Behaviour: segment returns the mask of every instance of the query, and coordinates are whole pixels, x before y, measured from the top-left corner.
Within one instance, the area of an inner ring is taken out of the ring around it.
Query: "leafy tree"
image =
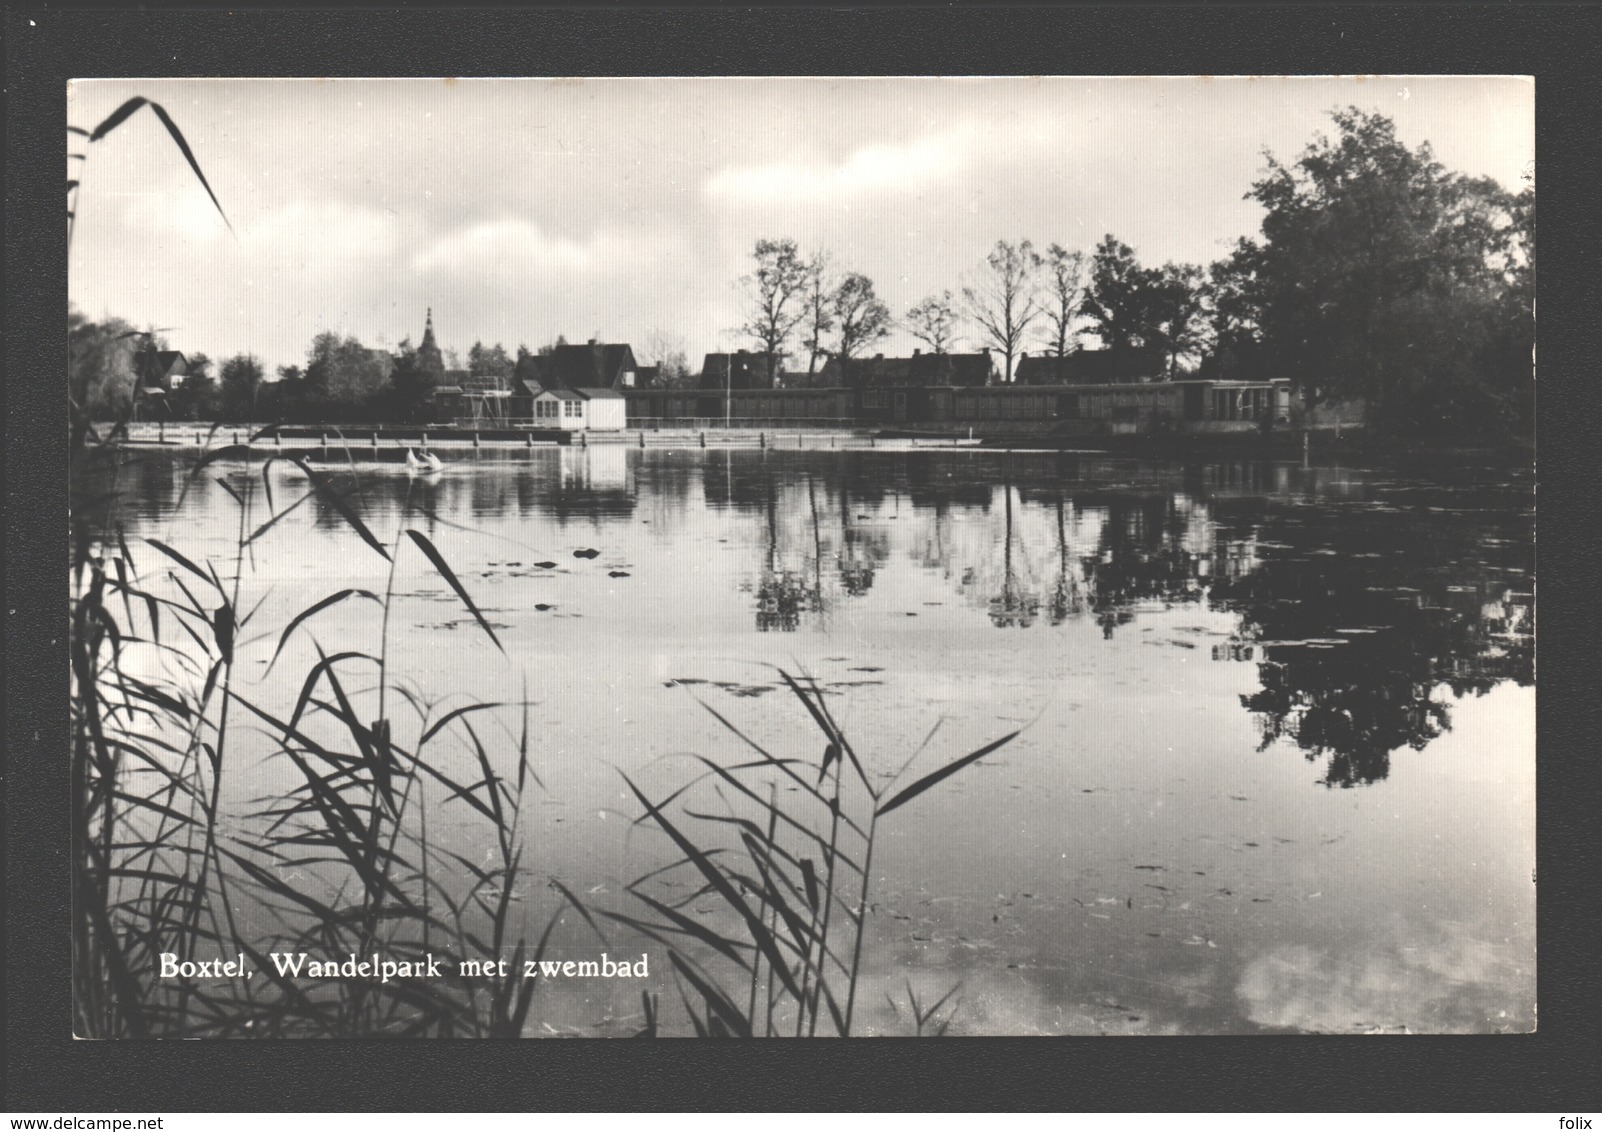
[[[1206,348],[1199,373],[1212,378],[1259,379],[1274,376],[1267,368],[1262,331],[1262,304],[1260,264],[1261,246],[1243,238],[1229,256],[1212,264],[1203,290]]]
[[[835,353],[844,372],[849,370],[851,361],[867,348],[888,335],[892,322],[888,307],[877,297],[872,281],[862,273],[851,272],[844,277],[832,296],[831,307],[837,330]]]
[[[124,321],[113,318],[97,324],[77,310],[68,310],[69,386],[73,402],[87,411],[92,419],[105,419],[117,417],[130,408],[135,381],[133,362],[136,332]]]
[[[500,343],[487,348],[480,342],[475,342],[468,353],[468,371],[471,376],[493,378],[504,381],[512,376],[515,366]]]
[[[300,366],[282,365],[276,368],[276,381],[263,382],[256,395],[255,419],[263,421],[304,420],[307,416],[305,405],[308,395],[304,372]],[[228,419],[226,394],[220,397],[223,406],[221,410],[222,419]]]
[[[777,373],[779,362],[786,356],[789,339],[807,316],[805,298],[809,274],[807,262],[801,258],[795,240],[786,238],[781,240],[760,239],[754,248],[755,271],[739,280],[746,293],[746,321],[740,332],[756,341],[767,361],[767,373]]]
[[[406,337],[398,346],[389,380],[389,415],[398,423],[415,423],[425,419],[430,395],[437,386],[439,376],[428,363],[428,358]]]
[[[539,354],[531,352],[525,345],[519,344],[516,359],[513,369],[514,380],[523,382],[531,386],[539,384],[539,365],[537,358],[545,353],[543,347]]]
[[[1004,356],[1003,380],[1009,384],[1013,379],[1013,363],[1029,327],[1042,311],[1037,290],[1037,273],[1043,263],[1031,242],[1025,238],[1014,245],[999,240],[987,258],[984,272],[972,283],[962,289],[968,314],[980,327],[987,342]]]
[[[1167,372],[1172,376],[1181,357],[1197,354],[1206,331],[1202,297],[1202,273],[1199,267],[1169,263],[1160,268],[1145,268],[1138,262],[1132,248],[1108,234],[1097,247],[1092,260],[1090,280],[1082,306],[1103,346],[1114,351],[1145,347],[1164,352]]]
[[[306,379],[309,394],[307,406],[319,420],[357,420],[371,415],[386,394],[394,359],[386,352],[367,349],[354,337],[341,337],[330,330],[317,334],[308,352]]]
[[[1513,195],[1491,180],[1450,173],[1436,161],[1427,143],[1411,151],[1398,139],[1392,119],[1353,107],[1332,113],[1337,135],[1318,137],[1292,165],[1269,156],[1265,172],[1248,195],[1265,209],[1261,238],[1249,252],[1258,329],[1269,357],[1314,400],[1365,399],[1380,428],[1451,435],[1521,431],[1529,427],[1533,336],[1533,189]]]
[[[220,373],[220,397],[222,418],[230,423],[246,423],[258,419],[258,397],[262,387],[263,371],[259,361],[251,355],[238,354],[224,361]]]
[[[945,290],[937,294],[928,296],[908,310],[903,320],[904,327],[917,339],[927,344],[934,354],[946,354],[955,341],[955,333],[959,318],[952,291]]]
[[[1176,264],[1169,262],[1159,269],[1152,282],[1147,315],[1149,321],[1146,336],[1148,345],[1162,350],[1166,357],[1166,370],[1169,378],[1176,377],[1182,358],[1196,358],[1205,340],[1206,323],[1204,316],[1204,277],[1201,267],[1189,264]]]
[[[1139,264],[1131,248],[1108,233],[1095,250],[1089,287],[1083,306],[1084,313],[1093,321],[1094,331],[1105,348],[1114,350],[1127,349],[1144,344],[1146,324],[1145,299],[1152,282],[1151,273]]]
[[[1054,243],[1049,246],[1045,259],[1047,292],[1046,317],[1049,329],[1047,343],[1053,357],[1061,359],[1071,351],[1077,336],[1074,327],[1084,300],[1085,257],[1082,252],[1068,250]]]

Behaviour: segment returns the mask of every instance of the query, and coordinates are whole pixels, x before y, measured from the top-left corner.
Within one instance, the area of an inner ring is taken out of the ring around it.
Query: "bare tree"
[[[998,241],[986,260],[986,268],[972,284],[963,287],[964,302],[969,315],[981,328],[987,341],[1002,353],[1005,359],[1004,382],[1013,381],[1013,361],[1030,325],[1041,312],[1036,286],[1036,273],[1043,262],[1028,239],[1013,244]]]
[[[805,318],[803,326],[803,344],[809,355],[808,376],[816,374],[818,359],[827,357],[829,352],[826,337],[835,327],[832,306],[834,282],[830,268],[831,257],[827,251],[819,250],[806,263],[805,302]]]
[[[647,335],[643,348],[649,362],[657,367],[655,387],[673,389],[686,387],[690,375],[684,338],[658,328],[653,330]]]
[[[929,296],[907,311],[902,324],[914,337],[927,344],[935,354],[945,354],[955,342],[955,332],[959,317],[952,292],[946,289],[938,294]]]
[[[845,276],[833,294],[832,308],[837,326],[836,354],[843,372],[848,369],[850,361],[866,348],[889,335],[892,322],[888,307],[877,297],[872,281],[863,274],[852,272]]]
[[[1072,324],[1078,318],[1085,296],[1085,258],[1082,252],[1067,250],[1053,242],[1045,257],[1047,296],[1046,316],[1049,326],[1046,342],[1054,357],[1061,359],[1067,355],[1077,336]]]
[[[771,381],[777,373],[779,361],[786,355],[786,346],[792,334],[806,316],[805,296],[808,274],[807,263],[801,259],[795,240],[787,238],[781,240],[759,239],[753,253],[757,270],[739,280],[747,295],[747,321],[739,330],[759,344],[767,362],[767,372]]]

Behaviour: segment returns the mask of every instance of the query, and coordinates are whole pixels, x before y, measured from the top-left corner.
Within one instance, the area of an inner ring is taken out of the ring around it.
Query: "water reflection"
[[[756,590],[756,627],[759,632],[793,632],[799,627],[804,611],[823,616],[824,612],[821,573],[823,551],[816,511],[816,497],[809,478],[807,485],[809,509],[812,521],[811,555],[793,569],[783,564],[780,557],[778,492],[774,476],[770,473],[764,476],[765,494],[765,553]]]
[[[388,656],[430,702],[453,703],[463,690],[509,702],[529,688],[545,797],[531,817],[542,871],[585,893],[613,893],[657,852],[614,822],[617,767],[667,793],[681,785],[682,752],[746,757],[684,694],[689,683],[767,749],[808,758],[772,663],[816,672],[869,757],[894,768],[932,733],[925,766],[979,745],[1044,708],[1003,759],[987,758],[912,809],[886,849],[867,1000],[964,985],[963,1032],[1048,1033],[1527,1028],[1533,1024],[1533,694],[1532,515],[1528,470],[1439,467],[1425,474],[1241,462],[1155,463],[1071,454],[689,451],[596,448],[452,454],[442,475],[416,479],[391,461],[329,467],[384,541],[402,522],[423,529],[457,568],[507,648],[504,658],[478,633],[445,583],[415,552],[398,555]],[[263,468],[218,463],[191,480],[169,458],[142,455],[121,467],[130,541],[155,536],[227,572],[239,524],[233,493],[263,503]],[[268,602],[258,624],[277,625],[340,587],[385,591],[389,565],[310,501],[258,542],[250,586]],[[253,692],[292,711],[314,645],[377,649],[380,622],[331,612],[299,630],[269,677],[265,637]],[[590,992],[542,1006],[554,1024],[597,1025]],[[302,474],[281,461],[267,475],[279,511],[306,493]],[[883,1032],[905,1032],[888,1006],[871,1023]],[[549,911],[535,890],[526,914],[541,925]]]
[[[741,452],[638,452],[619,445],[584,449],[455,453],[441,476],[416,479],[390,462],[328,462],[337,485],[372,513],[394,516],[407,510],[433,535],[436,520],[525,536],[526,523],[585,524],[598,547],[615,524],[650,532],[635,555],[705,555],[713,523],[745,566],[734,587],[758,633],[829,633],[839,611],[894,608],[920,577],[945,589],[979,624],[1012,631],[1065,633],[1083,622],[1111,641],[1151,614],[1188,607],[1235,615],[1234,632],[1210,648],[1215,662],[1256,666],[1257,688],[1239,697],[1264,745],[1291,744],[1322,765],[1325,784],[1347,787],[1383,780],[1397,750],[1422,748],[1451,727],[1452,701],[1506,682],[1533,683],[1531,501],[1526,474],[1470,469],[1425,477],[1254,462],[1152,463],[1073,454]],[[170,517],[181,497],[186,518],[226,542],[231,503],[205,476],[190,479],[166,456],[139,454],[124,461],[118,479],[137,515]],[[335,541],[349,536],[336,512],[313,502],[318,535]],[[305,489],[281,463],[279,508]]]
[[[824,628],[830,603],[863,598],[891,554],[896,520],[912,519],[904,556],[919,569],[942,577],[997,629],[1051,628],[1089,617],[1107,640],[1147,611],[1190,605],[1239,614],[1236,634],[1211,650],[1215,661],[1256,663],[1262,687],[1240,700],[1257,721],[1264,747],[1286,740],[1325,765],[1324,784],[1349,787],[1386,778],[1393,751],[1422,748],[1450,727],[1450,698],[1482,693],[1500,681],[1533,682],[1527,499],[1516,486],[1370,482],[1352,472],[1248,463],[1198,464],[1167,470],[1102,460],[990,458],[849,457],[822,463],[789,454],[764,458],[760,476],[708,476],[707,501],[736,510],[761,508],[765,531],[755,604],[759,631]],[[820,568],[833,547],[835,586],[827,586]]]
[[[1311,760],[1327,759],[1325,784],[1345,787],[1378,781],[1389,774],[1391,753],[1404,748],[1419,750],[1451,727],[1450,697],[1482,694],[1504,679],[1527,685],[1534,679],[1530,594],[1513,589],[1509,582],[1525,583],[1525,568],[1469,558],[1437,567],[1418,561],[1426,540],[1405,537],[1399,527],[1385,552],[1363,549],[1377,543],[1365,542],[1340,555],[1289,555],[1215,588],[1215,600],[1242,615],[1236,646],[1254,648],[1262,689],[1241,699],[1258,720],[1265,747],[1281,738],[1297,744]]]

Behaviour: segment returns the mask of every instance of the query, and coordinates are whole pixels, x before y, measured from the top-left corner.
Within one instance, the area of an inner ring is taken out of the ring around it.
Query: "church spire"
[[[432,308],[428,307],[424,335],[416,354],[418,366],[424,372],[432,375],[436,382],[444,375],[444,367],[442,353],[436,343],[432,321]]]

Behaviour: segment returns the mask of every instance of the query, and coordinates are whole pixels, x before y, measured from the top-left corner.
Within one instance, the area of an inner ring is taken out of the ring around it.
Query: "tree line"
[[[1386,116],[1349,108],[1332,112],[1334,135],[1320,135],[1288,165],[1267,154],[1265,170],[1245,195],[1264,210],[1260,230],[1213,264],[1142,264],[1134,249],[1110,233],[1089,251],[999,239],[983,262],[952,288],[929,294],[896,317],[865,273],[838,265],[826,250],[803,251],[792,238],[763,238],[754,245],[752,270],[739,280],[745,305],[740,334],[754,345],[776,383],[806,386],[838,381],[898,326],[937,355],[969,343],[997,354],[1002,381],[1013,382],[1020,357],[1032,350],[1062,360],[1092,337],[1101,348],[1160,356],[1162,377],[1289,378],[1311,404],[1363,398],[1373,424],[1409,433],[1467,437],[1529,435],[1533,425],[1534,279],[1534,178],[1517,191],[1444,169],[1426,144],[1409,150]],[[537,357],[564,340],[530,351],[475,343],[465,360],[404,340],[393,354],[327,330],[313,338],[304,365],[280,366],[273,382],[250,354],[225,359],[213,379],[209,358],[190,357],[188,379],[169,396],[168,415],[180,419],[340,422],[419,420],[447,368],[477,377],[534,377]],[[73,396],[104,416],[130,401],[136,351],[165,347],[156,330],[139,331],[114,318],[96,325],[74,311],[68,317]],[[693,385],[682,340],[658,329],[643,343],[660,387]]]
[[[1289,165],[1267,154],[1265,171],[1245,195],[1263,208],[1262,229],[1215,263],[1144,265],[1130,246],[1109,233],[1088,253],[1051,242],[1041,252],[1030,239],[1000,240],[961,285],[926,296],[896,319],[860,271],[836,272],[826,251],[803,254],[793,239],[762,239],[752,252],[756,270],[741,278],[747,317],[740,329],[778,374],[786,358],[806,359],[807,370],[783,374],[785,384],[815,383],[821,360],[833,359],[843,372],[898,326],[939,355],[966,341],[999,355],[1001,380],[1013,382],[1019,357],[1032,348],[1059,360],[1079,349],[1087,334],[1109,351],[1144,350],[1161,357],[1162,377],[1289,378],[1311,404],[1363,399],[1380,429],[1463,438],[1528,435],[1533,425],[1534,277],[1534,178],[1517,191],[1444,169],[1427,143],[1409,150],[1385,115],[1349,108],[1332,112],[1335,135],[1318,137]]]
[[[186,355],[186,375],[165,394],[165,404],[145,411],[172,421],[268,422],[318,424],[427,423],[433,390],[451,379],[534,377],[533,361],[567,342],[561,337],[533,351],[520,345],[514,359],[501,344],[473,343],[464,362],[455,350],[414,345],[408,337],[393,351],[368,347],[355,337],[325,330],[312,338],[304,364],[279,365],[271,381],[262,360],[250,353],[238,353],[218,363],[202,352]],[[129,410],[144,357],[169,350],[169,340],[155,328],[137,329],[117,317],[94,323],[77,310],[69,310],[69,371],[72,396],[98,419],[114,419]],[[682,351],[675,364],[683,367]]]

